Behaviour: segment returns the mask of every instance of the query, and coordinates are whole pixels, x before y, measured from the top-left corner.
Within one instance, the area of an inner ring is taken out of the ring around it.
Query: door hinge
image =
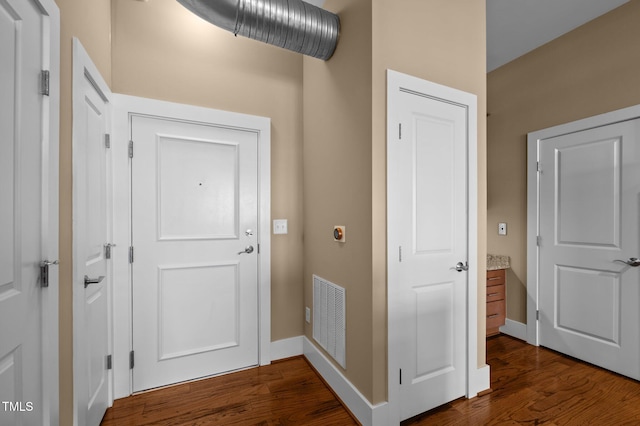
[[[40,94],[45,96],[49,96],[50,88],[50,71],[46,70],[42,70],[40,74]]]
[[[260,254],[260,244],[257,244],[257,253]]]
[[[133,246],[130,246],[129,253],[129,263],[134,263],[134,250]]]
[[[539,160],[537,163],[537,172],[541,172],[541,166]]]
[[[539,322],[540,316],[540,311],[538,310],[536,310],[536,320],[538,320]]]
[[[403,370],[399,369],[399,384],[402,385],[402,371]]]
[[[133,158],[133,142],[131,139],[129,142],[128,150],[128,154],[129,158]]]
[[[398,135],[400,141],[402,138],[402,125],[403,124],[399,123],[399,133]]]
[[[129,359],[130,365],[130,369],[133,369],[134,367],[134,351],[132,350],[131,349]]]
[[[399,258],[399,262],[402,262],[402,246],[399,246],[398,253]]]
[[[111,146],[110,137],[110,134],[105,134],[105,138],[104,136],[105,142],[105,146],[108,150]]]
[[[106,366],[107,370],[111,370],[112,368],[112,355],[107,355],[106,360]]]
[[[541,236],[538,235],[536,238],[536,245],[539,246],[541,245]]]

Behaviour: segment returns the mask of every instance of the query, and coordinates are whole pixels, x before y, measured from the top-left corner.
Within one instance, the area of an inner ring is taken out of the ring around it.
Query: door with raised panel
[[[390,373],[390,380],[399,380],[399,419],[403,420],[465,395],[467,379],[466,332],[468,269],[467,110],[465,106],[410,87],[395,94],[395,116],[388,118],[394,128],[393,138],[388,141],[388,217],[390,328],[389,350],[397,360],[399,371]]]
[[[637,327],[640,322],[640,267],[629,259],[640,257],[640,120],[636,119],[571,133],[539,141],[540,157],[540,276],[539,280],[540,344],[572,356],[636,379],[640,379],[640,334]]]
[[[134,351],[133,390],[138,391],[229,371],[258,364],[258,247],[257,243],[258,209],[258,136],[256,132],[201,123],[133,115],[131,119],[131,138],[134,142],[132,164],[133,347]]]
[[[58,13],[55,3],[49,1],[5,0],[0,3],[0,250],[0,425],[42,426],[58,422],[57,394],[51,395],[52,390],[57,388],[57,365],[47,365],[57,360],[57,323],[52,326],[51,321],[57,321],[58,281],[57,253],[58,201],[57,137],[50,133],[59,126],[50,123],[57,117],[58,105],[54,104],[53,92],[42,93],[39,79],[42,70],[50,70],[55,59],[49,45],[58,37],[53,33],[58,24],[52,22],[51,16]],[[46,279],[41,272],[41,265],[48,271]]]

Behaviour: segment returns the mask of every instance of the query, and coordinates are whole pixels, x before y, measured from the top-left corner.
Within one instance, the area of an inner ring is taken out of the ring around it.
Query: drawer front
[[[497,285],[504,284],[505,282],[505,271],[506,270],[502,269],[501,270],[497,270],[487,271],[487,287]]]
[[[505,299],[505,284],[499,284],[501,285],[488,286],[486,290],[487,293],[486,298],[486,302],[491,302],[503,300]]]
[[[504,301],[498,301],[496,302],[491,302],[487,303],[487,310],[486,325],[487,329],[498,327],[505,324],[505,305]]]

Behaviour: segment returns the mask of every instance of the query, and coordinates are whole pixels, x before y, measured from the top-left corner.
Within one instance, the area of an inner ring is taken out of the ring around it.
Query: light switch
[[[498,234],[501,235],[507,235],[507,224],[505,223],[499,223],[498,226]]]
[[[288,232],[288,224],[287,219],[277,219],[273,221],[273,234],[287,234]]]

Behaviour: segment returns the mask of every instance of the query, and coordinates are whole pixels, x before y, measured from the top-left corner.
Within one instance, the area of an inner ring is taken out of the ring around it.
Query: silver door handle
[[[84,277],[84,287],[86,288],[88,285],[93,284],[97,284],[101,282],[105,277],[106,276],[100,276],[97,278],[89,278],[86,274]]]
[[[460,272],[464,271],[468,271],[469,267],[467,262],[458,262],[455,267],[456,271]]]
[[[250,245],[246,247],[245,250],[238,252],[238,255],[243,254],[249,254],[253,252],[254,251],[254,247]]]
[[[40,263],[40,269],[41,287],[48,287],[49,285],[49,266],[54,265],[58,265],[59,261],[57,260],[53,261],[45,260]]]
[[[637,258],[633,257],[628,260],[628,261],[617,259],[616,258],[615,262],[625,263],[624,264],[634,267],[636,267],[640,266],[640,260]]]

